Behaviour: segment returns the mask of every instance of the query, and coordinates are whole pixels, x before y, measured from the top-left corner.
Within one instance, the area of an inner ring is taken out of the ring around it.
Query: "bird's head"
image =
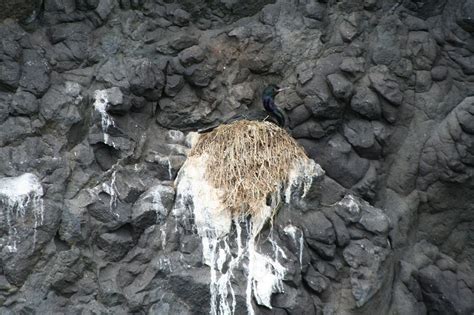
[[[263,94],[264,98],[266,96],[275,97],[281,90],[278,86],[274,84],[270,84],[263,90]]]

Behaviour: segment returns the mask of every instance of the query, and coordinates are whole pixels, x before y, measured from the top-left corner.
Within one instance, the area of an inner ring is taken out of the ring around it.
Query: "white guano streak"
[[[18,238],[16,224],[19,218],[24,219],[30,207],[34,218],[33,243],[33,251],[36,243],[37,227],[44,221],[43,189],[37,176],[30,173],[26,173],[17,177],[8,177],[0,179],[0,203],[5,204],[4,214],[8,228],[8,242],[6,246],[7,250],[11,252],[16,252]]]
[[[94,98],[95,100],[93,106],[98,111],[101,116],[101,126],[104,136],[104,143],[115,147],[114,142],[110,138],[109,134],[107,132],[109,127],[115,126],[115,122],[110,115],[106,110],[108,102],[108,95],[106,90],[96,90],[94,93]]]
[[[268,239],[272,246],[274,252],[269,256],[260,253],[256,247],[256,237],[272,214],[273,208],[262,203],[262,211],[247,222],[247,239],[242,244],[242,233],[240,225],[243,219],[235,219],[234,223],[237,233],[237,255],[232,255],[229,243],[232,220],[230,212],[225,210],[221,201],[222,191],[213,187],[207,180],[205,175],[207,155],[189,157],[179,172],[176,181],[177,192],[176,205],[172,213],[177,217],[182,218],[193,215],[198,233],[201,237],[202,241],[204,263],[210,266],[211,282],[210,286],[211,298],[210,304],[211,314],[234,314],[236,306],[235,294],[231,281],[234,277],[233,272],[237,267],[244,264],[244,258],[248,257],[248,263],[244,268],[247,272],[246,301],[248,314],[255,314],[252,303],[253,296],[256,303],[271,308],[271,297],[273,293],[283,292],[283,280],[286,270],[279,260],[286,259],[285,253],[274,240],[271,233]],[[318,165],[313,160],[296,162],[290,172],[287,188],[285,192],[285,202],[289,204],[293,190],[301,188],[304,196],[312,183],[313,176],[319,172]],[[300,264],[302,259],[302,245],[300,241]],[[228,266],[225,271],[223,265]],[[276,200],[281,199],[277,195]]]

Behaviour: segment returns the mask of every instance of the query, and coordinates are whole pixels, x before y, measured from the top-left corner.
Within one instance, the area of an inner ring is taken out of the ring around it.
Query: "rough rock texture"
[[[251,117],[262,112],[259,96],[266,83],[290,87],[275,100],[287,113],[290,133],[305,147],[308,153],[327,172],[319,183],[318,193],[299,200],[291,207],[282,207],[274,219],[273,240],[287,256],[281,262],[286,269],[282,292],[271,296],[272,310],[251,300],[256,314],[472,314],[474,310],[474,8],[474,0],[336,1],[294,0],[216,1],[104,0],[60,0],[26,1],[3,0],[0,9],[0,314],[198,314],[211,312],[210,271],[202,256],[202,246],[192,217],[176,219],[172,214],[175,201],[174,178],[183,164],[192,140],[186,132],[218,124],[236,116]],[[245,287],[236,286],[236,314],[246,313]],[[257,246],[269,249],[267,226]],[[41,187],[24,185],[24,178],[36,178]]]

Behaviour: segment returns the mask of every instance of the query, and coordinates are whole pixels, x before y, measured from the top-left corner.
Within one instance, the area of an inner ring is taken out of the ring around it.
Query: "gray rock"
[[[325,16],[326,10],[325,5],[321,3],[317,2],[308,2],[304,7],[304,15],[307,17],[318,20],[323,20]]]
[[[351,195],[346,195],[343,199],[336,204],[335,209],[336,213],[349,224],[349,222],[354,223],[359,222],[362,215],[361,213],[361,209],[360,205],[356,199]]]
[[[250,37],[251,33],[251,29],[247,27],[243,26],[239,26],[241,27],[237,27],[231,30],[228,34],[229,37],[234,37],[240,40]]]
[[[271,302],[273,302],[275,309],[282,309],[287,310],[288,313],[293,314],[311,314],[315,313],[315,309],[314,305],[310,296],[307,292],[301,291],[296,290],[296,289],[286,285],[284,289],[287,294],[280,294],[275,296],[275,300]],[[281,313],[276,313],[279,315],[284,315]]]
[[[465,1],[462,7],[459,11],[459,14],[457,22],[463,29],[469,32],[474,32],[474,17],[472,11],[473,13],[474,7],[474,3],[472,0],[468,0],[466,1]]]
[[[112,10],[114,6],[114,2],[113,2],[110,0],[98,0],[98,3],[95,9],[95,11],[101,19],[102,21],[106,21]]]
[[[4,39],[0,44],[0,55],[2,56],[2,60],[5,60],[16,61],[20,59],[21,55],[22,48],[20,46],[16,41],[8,38],[4,38]]]
[[[8,117],[10,113],[11,101],[11,94],[5,93],[0,92],[0,123],[3,123]]]
[[[104,82],[112,86],[128,89],[130,88],[130,84],[128,80],[128,76],[127,69],[123,61],[117,58],[111,58],[105,62],[97,71],[96,78],[99,82]]]
[[[172,14],[172,19],[175,24],[179,26],[184,26],[189,24],[190,18],[190,14],[184,10],[182,9],[176,9]]]
[[[163,223],[166,219],[174,203],[175,190],[172,187],[163,185],[157,185],[148,189],[135,203],[132,210],[132,217],[133,225],[141,229],[145,229],[148,227],[157,223]]]
[[[0,128],[2,131],[2,137],[0,137],[0,146],[4,146],[6,143],[21,139],[33,134],[34,129],[33,128],[31,120],[25,117],[17,116],[19,117],[10,117],[3,122],[0,126]]]
[[[312,114],[307,108],[307,107],[303,105],[299,105],[292,110],[288,113],[288,117],[290,121],[289,124],[290,124],[290,128],[294,128],[308,120],[311,116]]]
[[[5,1],[0,4],[0,22],[7,18],[18,19],[23,20],[29,18],[34,12],[34,10],[38,8],[38,2],[33,1],[20,0],[22,1]]]
[[[315,270],[328,278],[333,280],[337,280],[338,278],[338,270],[331,264],[327,262],[322,260],[319,260],[315,262],[317,263],[313,263]]]
[[[343,104],[338,102],[333,99],[329,98],[322,98],[317,95],[313,96],[306,96],[304,99],[304,104],[311,112],[316,118],[336,119],[341,117],[343,112],[344,106]]]
[[[362,210],[362,215],[358,222],[368,231],[377,234],[381,234],[386,235],[389,230],[389,220],[387,216],[383,211],[368,204],[364,202],[361,206]]]
[[[262,74],[268,72],[271,68],[274,62],[272,49],[270,47],[264,46],[262,48],[262,44],[256,43],[250,48],[246,54],[243,59],[243,66],[249,69],[252,73]]]
[[[23,51],[22,64],[22,72],[19,84],[24,90],[32,93],[37,96],[42,96],[50,86],[49,74],[51,70],[47,60],[34,50],[27,49]]]
[[[376,8],[377,4],[377,0],[364,0],[364,8],[369,9],[367,10],[372,10]]]
[[[328,76],[327,78],[332,91],[332,92],[336,98],[343,100],[347,102],[349,101],[352,95],[353,91],[353,84],[342,75],[337,73]]]
[[[428,23],[422,19],[419,18],[412,15],[408,15],[405,19],[405,21],[404,21],[410,31],[428,31],[429,29]]]
[[[336,242],[339,247],[343,247],[347,245],[348,244],[350,240],[350,236],[348,231],[345,225],[343,220],[333,211],[329,210],[324,212],[326,216],[331,222],[334,228],[336,237]]]
[[[81,254],[78,248],[59,252],[54,263],[50,268],[47,280],[52,289],[61,294],[72,294],[77,292],[77,289],[71,287],[76,281],[82,277],[85,265],[83,261],[81,261]]]
[[[108,104],[115,106],[123,104],[123,95],[119,87],[113,87],[112,88],[105,90],[107,95]]]
[[[432,85],[431,74],[431,72],[429,71],[416,71],[415,91],[419,93],[428,92]]]
[[[310,80],[311,80],[314,74],[311,65],[308,63],[303,63],[299,65],[298,65],[296,69],[297,73],[297,77],[300,84],[304,84]]]
[[[259,20],[264,24],[270,25],[274,26],[277,22],[280,14],[280,5],[276,4],[269,4],[264,7],[260,14]]]
[[[371,122],[365,120],[353,119],[344,125],[344,135],[347,140],[361,156],[365,158],[376,159],[380,158],[381,154],[381,147],[375,139],[374,131]]]
[[[473,119],[474,113],[473,115],[474,109],[473,111],[474,105],[474,98],[470,97],[464,100],[460,105],[459,103],[459,110],[455,113],[457,113],[457,118],[459,122],[459,124],[463,131],[470,134],[474,134],[474,125],[472,117]]]
[[[184,49],[198,44],[198,39],[193,35],[192,34],[180,33],[177,37],[170,39],[169,44],[169,46],[175,50],[180,51]]]
[[[309,267],[308,270],[304,276],[305,281],[312,290],[318,294],[325,292],[329,285],[329,282],[326,277],[325,277],[317,271],[312,267]]]
[[[408,33],[408,38],[407,47],[409,47],[409,53],[412,58],[413,63],[415,69],[420,70],[430,70],[437,56],[437,46],[435,40],[431,36],[429,32],[416,31]]]
[[[401,58],[394,66],[392,63],[391,67],[393,70],[394,74],[398,76],[407,80],[412,80],[413,68],[413,64],[409,59],[405,58]]]
[[[75,9],[75,2],[70,0],[63,1],[49,0],[50,1],[45,1],[45,11],[50,12],[64,12],[69,14],[73,12]]]
[[[4,85],[7,88],[13,90],[17,88],[19,84],[20,76],[21,71],[20,66],[17,62],[11,61],[3,61],[1,62],[0,63],[0,84]]]
[[[34,114],[38,112],[38,102],[35,96],[31,93],[24,91],[18,90],[12,99],[11,108],[12,113],[20,115],[30,115]]]
[[[371,85],[378,93],[392,104],[396,106],[400,106],[403,100],[403,95],[401,91],[398,83],[389,73],[388,68],[384,66],[371,68],[369,75]]]
[[[106,253],[106,258],[111,261],[118,261],[123,258],[132,247],[133,247],[134,243],[131,231],[127,226],[124,226],[119,229],[112,232],[102,234],[98,237],[97,242],[97,246]]]
[[[263,25],[259,23],[257,23],[251,26],[252,31],[251,35],[254,40],[259,43],[263,43],[268,42],[273,38],[273,32],[272,28],[266,25]]]
[[[336,246],[335,244],[326,244],[315,240],[310,238],[307,238],[306,240],[310,248],[311,248],[322,258],[326,260],[330,260],[334,259],[335,256]]]
[[[365,71],[365,59],[361,57],[350,57],[343,59],[343,60],[339,67],[341,71],[346,72],[350,74],[355,75],[362,73]]]
[[[370,122],[363,120],[352,120],[344,126],[344,135],[348,141],[354,148],[359,149],[367,149],[371,147],[375,144],[375,137],[373,132],[372,125]]]
[[[329,245],[335,243],[335,233],[332,225],[330,221],[326,218],[322,212],[317,211],[313,211],[307,213],[304,218],[303,227],[302,225],[306,239],[310,239],[322,242]]]
[[[351,279],[352,293],[358,307],[365,305],[382,287],[384,275],[384,263],[388,256],[388,250],[377,246],[367,239],[363,239],[361,240],[353,241],[344,249],[343,254],[345,260],[351,268]]]
[[[338,183],[347,188],[351,187],[357,183],[361,179],[362,179],[369,167],[369,161],[360,157],[352,149],[350,144],[339,134],[335,134],[326,142],[311,143],[305,139],[301,139],[300,142],[307,148],[309,156],[319,163],[330,177],[336,180]],[[328,152],[328,155],[321,153],[323,152]]]
[[[379,119],[381,116],[381,111],[380,102],[377,95],[368,88],[363,87],[356,90],[356,94],[352,97],[350,105],[353,110],[361,115],[370,119]]]
[[[325,128],[324,125],[314,120],[309,120],[299,125],[292,130],[292,136],[298,139],[301,138],[320,139],[332,132],[336,128]]]
[[[168,143],[175,144],[184,144],[186,137],[184,133],[178,130],[169,130],[166,136],[166,141],[167,139]]]
[[[173,97],[177,95],[178,93],[183,87],[185,83],[183,77],[179,75],[168,75],[166,78],[166,85],[164,91],[167,96]]]
[[[400,21],[394,15],[386,17],[380,25],[376,27],[375,35],[369,44],[371,47],[370,51],[372,52],[372,59],[375,64],[384,65],[391,65],[399,62],[402,54],[400,49],[401,43],[400,35],[402,32]]]
[[[232,92],[238,102],[245,104],[249,104],[253,101],[255,92],[253,88],[249,84],[244,83],[240,84],[234,85]]]
[[[342,38],[345,42],[350,42],[357,36],[358,32],[356,25],[354,25],[353,21],[348,20],[344,20],[339,26],[339,32]]]
[[[161,98],[159,102],[160,111],[158,114],[157,119],[158,123],[169,128],[175,129],[178,128],[184,128],[187,126],[199,126],[201,120],[202,122],[206,115],[204,108],[209,108],[207,104],[200,101],[195,92],[189,85],[185,85],[173,99],[169,98]]]
[[[464,285],[460,286],[458,284],[458,278],[456,274],[451,271],[442,271],[434,265],[430,265],[418,271],[417,275],[422,291],[423,299],[428,302],[427,308],[429,312],[452,313],[466,314],[470,312],[474,309],[474,305],[473,301],[474,295],[471,289]]]
[[[448,68],[444,66],[436,66],[431,69],[431,75],[433,80],[436,81],[441,81],[445,80],[448,74]]]
[[[135,59],[128,60],[127,69],[128,78],[131,92],[138,96],[142,96],[151,101],[157,101],[161,96],[162,91],[165,84],[165,76],[159,66],[147,58]]]
[[[67,83],[64,85],[55,85],[50,88],[40,101],[40,114],[47,120],[58,122],[67,126],[73,125],[81,120],[81,116],[77,107],[82,103],[83,97],[76,91],[81,91],[77,84],[71,83]]]
[[[179,59],[184,66],[189,66],[189,65],[202,62],[205,58],[205,56],[204,52],[200,46],[196,45],[195,45],[181,51],[178,55]]]
[[[185,75],[185,79],[192,85],[202,88],[207,87],[214,78],[216,74],[216,69],[211,65],[202,63],[191,68],[186,69]]]

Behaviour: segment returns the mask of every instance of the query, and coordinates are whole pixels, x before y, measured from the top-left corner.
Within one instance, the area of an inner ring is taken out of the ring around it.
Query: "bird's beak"
[[[284,87],[286,88],[281,88],[277,90],[278,93],[282,91],[290,89],[290,87]]]

